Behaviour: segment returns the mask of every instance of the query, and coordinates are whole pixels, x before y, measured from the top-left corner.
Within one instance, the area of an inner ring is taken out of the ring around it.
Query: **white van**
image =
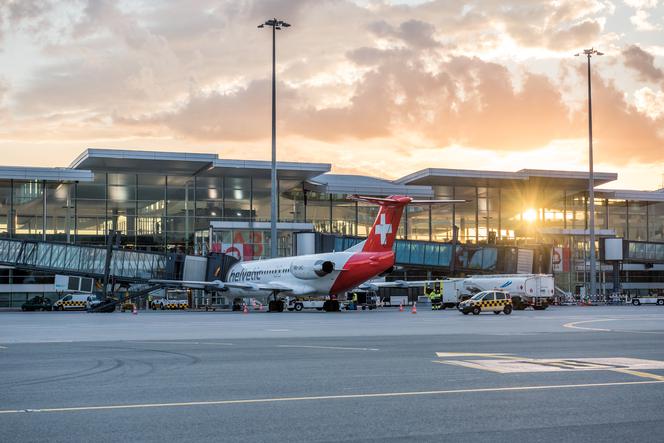
[[[61,311],[68,310],[84,310],[88,308],[88,304],[93,301],[97,301],[95,297],[88,294],[69,294],[56,301],[53,305],[53,310],[57,310]]]

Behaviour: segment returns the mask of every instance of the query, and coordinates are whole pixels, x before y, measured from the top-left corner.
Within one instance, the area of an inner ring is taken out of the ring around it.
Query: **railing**
[[[7,239],[0,239],[0,264],[22,268],[72,274],[79,274],[94,277],[102,277],[104,273],[104,266],[107,252],[105,248],[57,243],[41,242]],[[161,254],[124,250],[113,250],[110,274],[116,278],[136,281],[140,281],[163,277],[166,270],[166,256]]]

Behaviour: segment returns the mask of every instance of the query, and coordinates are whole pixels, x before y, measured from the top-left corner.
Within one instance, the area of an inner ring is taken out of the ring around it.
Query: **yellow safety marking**
[[[473,369],[478,369],[477,365],[461,360],[433,360],[432,362],[434,363],[450,365],[465,367]],[[481,369],[492,372],[499,373],[504,373],[504,372],[492,368],[482,367]]]
[[[479,388],[447,390],[398,392],[317,396],[303,397],[285,397],[250,399],[184,402],[112,405],[71,407],[28,409],[0,410],[0,415],[11,414],[43,412],[66,412],[99,411],[154,408],[175,407],[208,406],[254,404],[285,402],[319,401],[334,400],[379,398],[425,396],[479,393],[508,392],[523,392],[539,390],[568,389],[593,388],[660,384],[664,383],[664,381],[653,380],[645,381],[617,382],[576,384],[516,386],[511,387]]]
[[[629,369],[613,369],[614,372],[624,373],[627,374],[637,376],[637,377],[648,378],[660,381],[664,381],[664,376],[660,376],[660,375],[642,372]]]

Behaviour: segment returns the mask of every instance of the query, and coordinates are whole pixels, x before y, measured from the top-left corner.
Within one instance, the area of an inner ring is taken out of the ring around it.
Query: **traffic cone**
[[[411,312],[412,314],[416,314],[417,313],[416,302],[414,302],[412,307]]]
[[[400,301],[399,312],[404,312],[404,309],[402,301],[401,303]]]
[[[133,315],[137,315],[138,313],[136,304],[133,304],[132,309],[132,313]]]
[[[242,305],[244,306],[243,309],[243,314],[247,314],[249,313],[248,308],[246,304]]]

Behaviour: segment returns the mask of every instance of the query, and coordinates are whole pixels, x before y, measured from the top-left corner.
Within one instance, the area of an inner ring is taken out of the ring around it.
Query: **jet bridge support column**
[[[120,231],[113,230],[109,230],[107,245],[106,256],[104,268],[103,285],[103,295],[102,299],[104,302],[107,301],[108,295],[108,288],[110,273],[110,269],[112,261],[112,255],[114,246],[119,246],[120,242],[121,235]]]

